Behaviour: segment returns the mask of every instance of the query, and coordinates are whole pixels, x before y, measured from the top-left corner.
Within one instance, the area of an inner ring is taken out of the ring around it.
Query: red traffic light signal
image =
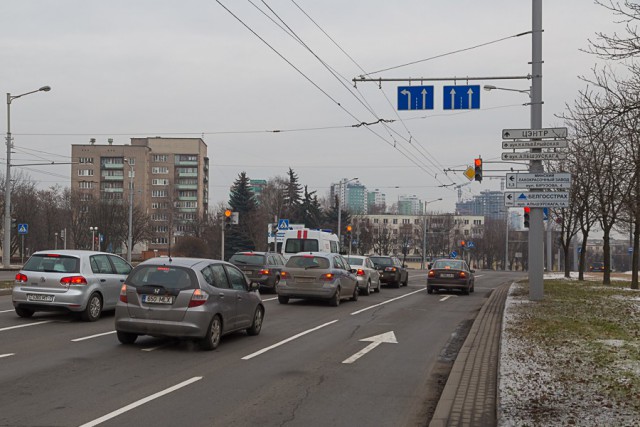
[[[525,228],[529,228],[530,222],[530,206],[529,208],[528,206],[523,208],[524,210],[524,226]]]
[[[475,176],[475,181],[481,182],[483,177],[483,168],[482,159],[480,158],[475,158],[474,161],[475,170],[474,178]]]

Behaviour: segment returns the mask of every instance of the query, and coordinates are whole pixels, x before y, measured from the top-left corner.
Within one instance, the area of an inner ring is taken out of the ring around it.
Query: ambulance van
[[[326,230],[312,229],[298,229],[296,230],[286,230],[283,238],[282,251],[282,255],[288,260],[291,255],[301,252],[324,252],[339,253],[338,236]]]

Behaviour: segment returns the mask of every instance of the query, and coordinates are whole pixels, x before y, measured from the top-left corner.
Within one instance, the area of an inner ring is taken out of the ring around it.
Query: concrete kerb
[[[500,337],[504,307],[510,284],[505,284],[495,289],[483,305],[454,363],[430,423],[429,427],[496,425],[497,377]]]

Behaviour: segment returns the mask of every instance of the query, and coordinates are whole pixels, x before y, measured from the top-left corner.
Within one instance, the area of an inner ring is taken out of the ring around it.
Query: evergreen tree
[[[298,175],[289,167],[288,176],[288,180],[284,195],[283,218],[288,218],[291,224],[301,222],[300,208],[301,204],[301,194],[302,188],[298,181]]]
[[[324,217],[324,223],[322,228],[327,228],[331,229],[333,233],[338,234],[338,197],[336,196],[332,205],[329,210],[325,212]],[[349,212],[341,208],[340,223],[340,227],[342,230],[340,234],[344,238],[346,226],[351,220],[351,216]]]
[[[305,224],[307,228],[320,228],[322,224],[322,210],[316,194],[316,191],[308,192],[308,188],[305,184],[304,189],[304,196],[300,208],[300,221]]]
[[[236,252],[244,250],[255,250],[255,243],[251,240],[252,217],[256,210],[256,203],[254,194],[250,187],[249,179],[244,171],[239,174],[238,178],[232,185],[229,202],[230,209],[234,212],[238,212],[239,216],[239,224],[233,225],[225,231],[225,259],[228,259]]]

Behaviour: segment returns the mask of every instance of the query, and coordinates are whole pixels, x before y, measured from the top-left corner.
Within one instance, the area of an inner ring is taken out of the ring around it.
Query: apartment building
[[[133,191],[134,206],[140,206],[150,217],[153,224],[153,238],[148,243],[148,250],[158,250],[160,254],[178,237],[185,234],[189,228],[189,223],[203,217],[208,209],[209,189],[209,160],[207,156],[207,146],[201,138],[172,138],[151,137],[147,138],[131,138],[130,145],[113,145],[111,138],[106,144],[97,144],[93,138],[89,144],[72,144],[71,189],[79,195],[80,200],[88,203],[97,200],[118,202],[129,198],[130,191]]]

